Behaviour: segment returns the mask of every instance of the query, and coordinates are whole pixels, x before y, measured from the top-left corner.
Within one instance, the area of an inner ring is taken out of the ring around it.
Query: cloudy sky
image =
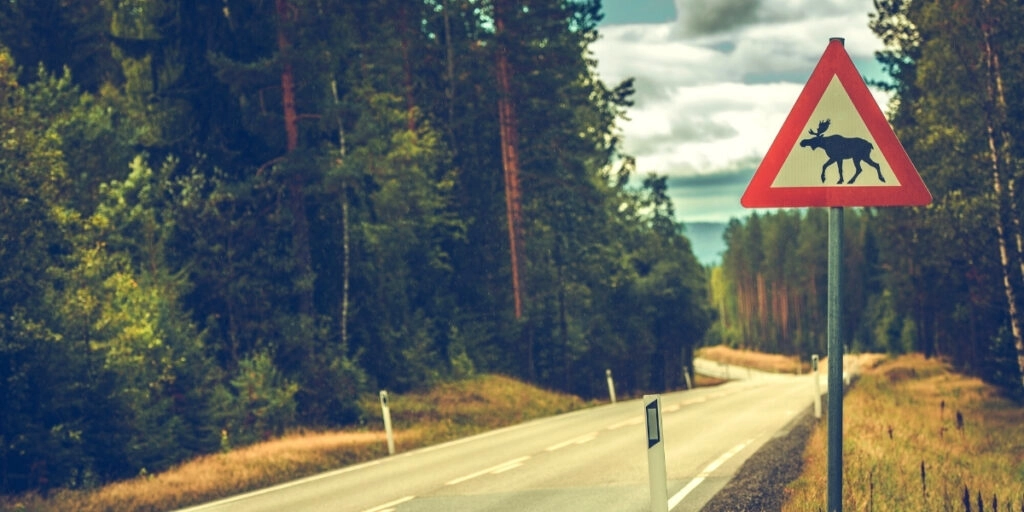
[[[635,106],[629,110],[630,120],[622,125],[626,152],[636,157],[640,173],[654,172],[669,176],[670,191],[680,220],[687,222],[723,222],[750,214],[739,205],[739,199],[832,36],[845,38],[845,47],[861,74],[872,79],[884,78],[873,54],[883,46],[868,27],[873,0],[603,0],[605,19],[600,28],[601,38],[592,48],[598,60],[598,72],[610,87],[629,77],[636,78]],[[885,95],[874,91],[883,111],[887,111]]]

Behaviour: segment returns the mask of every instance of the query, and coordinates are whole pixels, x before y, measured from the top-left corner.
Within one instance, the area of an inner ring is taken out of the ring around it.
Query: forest
[[[0,280],[0,493],[93,486],[166,468],[189,457],[259,441],[295,428],[329,428],[359,424],[358,397],[384,389],[399,393],[482,372],[495,372],[591,398],[603,392],[605,369],[612,369],[622,394],[680,387],[684,367],[713,320],[705,279],[667,194],[665,177],[638,173],[631,157],[621,152],[617,124],[631,104],[632,82],[607,85],[598,79],[589,46],[596,38],[601,4],[594,0],[9,0],[0,4]]]
[[[957,368],[1001,386],[1009,395],[1024,399],[1024,335],[1021,330],[1021,296],[1024,291],[1024,204],[1015,191],[1024,166],[1024,35],[1018,28],[1024,20],[1024,8],[1018,3],[994,0],[948,1],[876,0],[870,26],[886,46],[877,56],[892,79],[875,84],[891,92],[890,121],[934,198],[930,206],[845,210],[843,269],[843,339],[849,350],[900,353],[914,351],[951,361]],[[709,294],[718,317],[706,341],[804,356],[826,353],[828,210],[818,209],[756,212],[743,221],[733,220],[724,231],[726,246],[721,265],[709,270]]]
[[[246,445],[296,428],[323,429],[359,425],[358,398],[385,389],[397,394],[480,373],[499,373],[585,397],[601,397],[609,368],[622,395],[679,388],[696,346],[718,343],[790,354],[824,353],[828,211],[762,211],[729,222],[721,265],[702,268],[673,209],[666,178],[641,169],[623,149],[619,124],[630,111],[634,83],[604,84],[591,51],[601,16],[600,0],[7,0],[0,5],[0,351],[0,493],[87,487],[164,469],[195,455]],[[890,121],[935,198],[929,207],[852,209],[846,215],[844,338],[852,350],[916,351],[942,358],[1021,397],[1024,350],[1020,297],[1024,290],[1024,238],[1016,180],[1021,174],[1024,103],[1024,8],[1008,0],[876,0],[871,25],[887,48],[877,56],[889,73]]]

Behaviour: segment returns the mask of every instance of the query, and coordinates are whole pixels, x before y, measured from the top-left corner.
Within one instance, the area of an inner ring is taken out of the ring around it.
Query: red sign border
[[[832,39],[823,54],[740,200],[742,206],[749,208],[779,207],[888,206],[920,206],[930,204],[932,197],[902,145],[899,141],[846,51],[842,39]],[[838,78],[874,140],[899,182],[900,186],[851,186],[775,187],[771,186],[798,140],[834,75]]]

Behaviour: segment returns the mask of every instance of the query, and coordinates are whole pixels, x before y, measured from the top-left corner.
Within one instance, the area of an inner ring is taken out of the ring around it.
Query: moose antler
[[[809,134],[819,137],[827,130],[830,125],[830,119],[825,119],[827,120],[820,121],[816,132],[813,130],[809,130]]]

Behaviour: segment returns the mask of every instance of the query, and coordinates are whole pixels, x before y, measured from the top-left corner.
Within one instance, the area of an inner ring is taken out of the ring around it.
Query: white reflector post
[[[612,372],[610,369],[606,369],[606,373],[607,383],[609,393],[610,401],[612,404],[616,403],[616,396],[613,378],[612,376]]]
[[[391,419],[390,409],[388,401],[388,392],[385,390],[381,390],[379,394],[380,396],[380,401],[387,442],[388,452],[389,455],[394,455],[395,451],[395,447]]]
[[[660,395],[643,395],[646,424],[647,446],[650,482],[651,512],[668,512],[667,475],[663,433],[662,411]]]
[[[821,419],[822,415],[822,396],[820,388],[819,359],[818,354],[812,354],[812,369],[811,373],[813,377],[814,393],[814,415],[816,419]]]

